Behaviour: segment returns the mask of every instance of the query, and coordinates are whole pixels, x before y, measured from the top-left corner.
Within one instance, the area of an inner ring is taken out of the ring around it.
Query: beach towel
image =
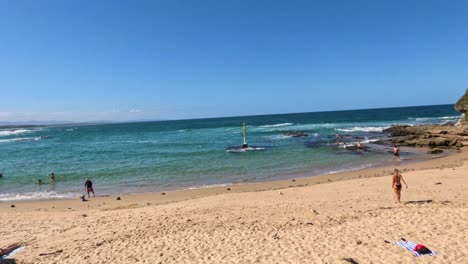
[[[392,243],[407,250],[411,252],[415,257],[428,256],[432,256],[437,254],[437,252],[431,250],[431,253],[425,254],[419,254],[418,252],[414,251],[414,248],[419,244],[409,241],[406,240],[402,241],[397,241]]]
[[[24,249],[25,249],[24,245],[23,247],[20,247],[14,250],[7,254],[0,256],[0,260],[5,259],[11,258],[12,257],[18,252],[23,250]]]

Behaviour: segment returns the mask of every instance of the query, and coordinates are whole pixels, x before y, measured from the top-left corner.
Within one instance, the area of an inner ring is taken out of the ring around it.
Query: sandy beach
[[[416,163],[376,168],[319,176],[270,182],[234,185],[225,187],[158,193],[148,193],[122,196],[120,201],[114,196],[90,198],[86,203],[78,199],[25,202],[0,203],[0,214],[2,221],[0,232],[2,246],[14,243],[22,243],[26,248],[14,256],[16,263],[349,263],[350,258],[358,263],[462,263],[468,259],[468,239],[465,234],[468,221],[468,177],[468,151],[464,150],[445,157]],[[401,238],[424,244],[439,254],[435,256],[413,257],[409,251],[383,241],[397,241]],[[410,188],[402,190],[402,204],[394,204],[390,172],[396,167],[400,168]],[[423,200],[433,200],[429,203],[410,203]]]

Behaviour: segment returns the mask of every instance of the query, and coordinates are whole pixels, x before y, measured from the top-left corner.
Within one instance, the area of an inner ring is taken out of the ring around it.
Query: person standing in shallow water
[[[394,145],[393,151],[394,157],[393,155],[393,160],[397,159],[400,160],[400,158],[399,151],[400,151],[398,146],[396,145]]]
[[[88,178],[86,178],[85,185],[85,186],[87,193],[89,199],[90,197],[90,193],[92,193],[94,198],[95,195],[94,192],[92,185],[92,181]]]
[[[49,177],[50,177],[50,182],[53,183],[55,182],[55,174],[52,172]]]
[[[405,185],[407,189],[409,187],[403,178],[404,177],[400,174],[398,169],[394,169],[394,174],[392,178],[392,188],[394,189],[396,201],[395,203],[400,203],[401,195],[402,184],[401,183],[402,181]]]

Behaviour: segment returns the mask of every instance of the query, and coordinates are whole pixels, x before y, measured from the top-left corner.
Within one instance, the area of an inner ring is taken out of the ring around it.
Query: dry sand
[[[468,154],[466,150],[446,157],[413,164],[394,165],[401,169],[410,187],[402,191],[402,204],[394,204],[390,173],[395,166],[283,181],[235,185],[228,187],[181,191],[176,192],[127,195],[118,200],[114,197],[95,197],[84,203],[78,200],[62,200],[27,202],[15,202],[15,208],[10,207],[11,203],[0,203],[0,246],[20,242],[28,247],[14,256],[17,263],[349,263],[343,258],[351,258],[358,263],[468,263],[468,240],[467,236],[468,212]],[[440,253],[435,256],[415,258],[407,251],[394,245],[386,244],[384,240],[395,241],[401,238],[421,243]],[[405,204],[405,202],[430,199],[434,201],[426,204]]]

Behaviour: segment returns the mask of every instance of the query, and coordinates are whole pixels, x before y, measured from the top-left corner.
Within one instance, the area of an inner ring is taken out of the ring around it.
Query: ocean
[[[451,105],[429,106],[305,113],[149,122],[58,126],[23,128],[0,128],[0,172],[4,175],[0,180],[0,201],[71,198],[83,194],[85,177],[91,178],[97,195],[103,195],[174,190],[273,180],[331,173],[388,164],[392,157],[388,148],[378,142],[387,136],[382,130],[394,124],[416,124],[456,122],[460,116]],[[246,123],[247,144],[254,146],[247,151],[238,148],[243,144],[242,122]],[[361,153],[346,148],[360,142],[367,148]],[[417,159],[417,152],[402,153],[403,161]],[[308,136],[294,137],[288,132],[304,132]],[[50,184],[48,174],[55,172],[56,182]],[[334,139],[337,132],[341,137],[339,143]],[[37,179],[41,179],[45,184],[36,184]]]

